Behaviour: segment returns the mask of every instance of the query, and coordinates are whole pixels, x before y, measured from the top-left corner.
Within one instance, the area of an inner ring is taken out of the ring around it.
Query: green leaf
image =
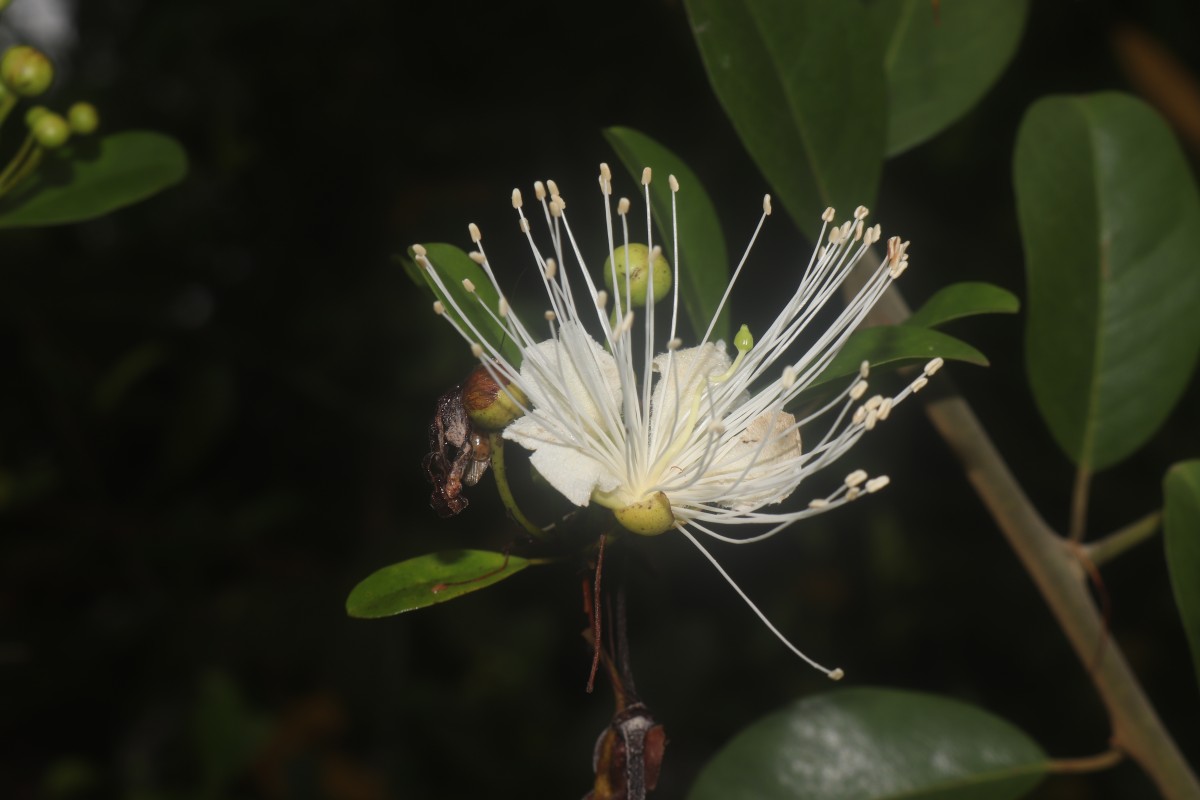
[[[669,252],[672,232],[671,193],[665,179],[673,174],[681,185],[677,198],[677,225],[680,266],[680,295],[697,340],[704,334],[717,309],[729,281],[729,264],[719,219],[714,207],[698,177],[678,156],[656,141],[637,130],[621,127],[610,127],[604,131],[604,135],[634,179],[640,182],[643,167],[649,166],[655,178],[651,184],[652,210],[665,251]],[[729,311],[726,305],[713,327],[711,339],[729,341]]]
[[[923,327],[936,327],[952,320],[975,315],[995,313],[1016,313],[1020,306],[1019,300],[1013,293],[991,284],[980,282],[960,282],[942,288],[926,301],[924,305],[907,320],[904,324]]]
[[[820,215],[829,205],[847,212],[859,205],[872,205],[880,176],[885,146],[887,103],[880,42],[860,3],[819,0],[685,0],[694,34],[713,89],[745,146],[798,226],[814,239],[821,227]]]
[[[810,386],[819,386],[832,380],[857,373],[862,362],[867,360],[872,367],[887,365],[898,366],[915,362],[926,362],[935,357],[985,366],[989,365],[988,359],[979,351],[965,342],[935,330],[903,324],[892,326],[876,326],[855,331],[829,365]]]
[[[1187,162],[1168,128],[1149,106],[1124,94],[1049,97],[1032,105],[1018,133],[1014,165],[1017,202],[1028,275],[1026,361],[1037,406],[1059,445],[1083,470],[1097,470],[1116,463],[1137,449],[1159,428],[1184,391],[1200,349],[1200,271],[1196,267],[1196,236],[1200,228],[1200,199]]]
[[[98,140],[84,140],[47,157],[32,178],[0,202],[0,228],[23,227],[63,224],[94,218],[144,199],[182,180],[187,171],[187,156],[181,145],[171,137],[148,131],[128,131],[102,137]]]
[[[763,718],[738,734],[701,772],[688,797],[693,800],[865,800],[937,798],[941,800],[1004,800],[1021,797],[1040,781],[1048,764],[1039,746],[1011,724],[967,704],[933,695],[874,688],[856,688],[836,691],[803,699]]]
[[[443,303],[446,315],[455,321],[475,342],[482,338],[499,348],[509,362],[515,367],[520,366],[520,350],[518,344],[507,335],[499,323],[481,305],[481,301],[495,313],[498,308],[499,294],[482,268],[461,249],[453,245],[441,243],[425,244],[428,259],[439,276],[446,291],[440,288],[427,270],[418,268],[421,276],[435,297]],[[475,287],[474,293],[468,292],[462,282],[468,278]]]
[[[1200,683],[1200,459],[1176,464],[1169,469],[1164,480],[1165,509],[1163,526],[1167,561],[1177,606],[1191,647],[1193,664]]]
[[[877,0],[867,7],[885,42],[884,67],[887,76],[889,116],[887,138],[887,155],[896,155],[934,136],[970,110],[996,81],[1016,52],[1027,15],[1028,0],[974,0],[970,2],[933,4],[928,0]]]
[[[353,589],[346,602],[347,613],[353,617],[369,619],[385,617],[447,601],[492,585],[519,572],[531,564],[527,559],[495,552],[474,550],[452,550],[425,555],[385,567],[371,574]]]

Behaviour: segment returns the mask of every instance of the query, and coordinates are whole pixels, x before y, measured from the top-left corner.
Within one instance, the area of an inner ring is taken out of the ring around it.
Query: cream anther
[[[836,668],[827,673],[827,677],[831,680],[835,681],[839,681],[843,679],[845,674],[841,668]]]
[[[834,207],[827,207],[821,216],[822,220],[827,223],[832,222],[835,218],[836,213]]]
[[[864,379],[868,377],[869,373],[870,366],[869,361],[865,360],[860,363],[859,372],[859,376]]]
[[[867,412],[863,406],[858,406],[852,416],[852,424],[856,425],[862,423],[866,416]]]
[[[476,288],[474,283],[469,278],[465,278],[462,280],[462,284],[465,290],[469,293],[474,293]]]
[[[847,220],[840,226],[841,230],[842,239],[845,239],[849,237],[854,225],[853,221]]]
[[[473,342],[471,344],[471,351],[474,357],[479,358],[483,356],[484,351],[482,347],[479,343]]]
[[[923,375],[915,379],[911,385],[912,392],[917,393],[928,384],[928,378]]]
[[[546,310],[543,315],[546,321],[551,322],[556,319],[556,315],[554,311],[550,310]]]
[[[412,249],[415,255],[419,257],[423,257],[427,255],[426,249],[423,245],[419,244],[412,245]]]
[[[668,176],[668,183],[670,188],[673,193],[677,193],[679,190],[679,184],[675,176],[672,174]]]
[[[520,191],[518,188],[514,188],[512,195],[512,205],[514,209],[520,209],[523,204],[522,196]]]
[[[545,263],[544,271],[547,280],[552,280],[556,277],[557,271],[557,263],[555,259],[551,258],[546,258]]]
[[[860,205],[855,210],[853,216],[856,221],[861,221],[869,215],[869,211],[867,207]]]
[[[538,201],[544,200],[546,196],[546,191],[545,186],[542,181],[535,181],[534,186],[535,196]]]
[[[765,194],[763,198],[763,213],[768,216],[771,215],[772,211],[771,198],[769,194]]]
[[[889,397],[890,398],[885,398],[883,402],[877,410],[877,416],[880,421],[886,420],[893,406],[893,399]]]
[[[867,413],[864,425],[865,430],[869,431],[873,430],[877,423],[879,418],[877,409],[870,409]]]
[[[880,229],[878,225],[876,225],[867,229],[864,234],[864,243],[869,246],[872,245],[878,241],[880,233]]]
[[[481,240],[481,233],[479,227],[473,222],[468,224],[468,228],[472,242],[478,244]]]
[[[557,217],[561,217],[565,205],[562,200],[561,196],[553,196],[549,204],[549,209],[552,216]]]
[[[653,262],[657,258],[661,256],[662,252],[661,246],[655,245],[651,248],[650,255],[650,261]]]
[[[619,215],[623,216],[627,214],[630,208],[630,202],[628,198],[623,197],[619,199],[617,210]]]
[[[505,297],[500,297],[498,303],[498,314],[502,319],[508,316],[510,309],[509,303]]]
[[[528,234],[530,231],[530,224],[526,218],[522,217],[519,221],[519,227],[522,233]]]
[[[425,269],[430,269],[430,263],[425,255],[417,255],[415,258],[416,263],[421,267]]]
[[[790,390],[795,384],[797,376],[797,372],[793,366],[789,365],[784,368],[781,379],[781,383],[784,388]]]
[[[873,395],[864,405],[868,412],[869,411],[876,409],[882,404],[883,400],[882,395]]]
[[[560,196],[560,193],[555,181],[549,179],[546,181],[546,185],[549,191],[552,198]]]
[[[473,251],[467,254],[472,261],[481,266],[485,265],[486,259],[483,253],[477,251]]]
[[[603,179],[607,181],[611,181],[612,177],[610,169],[607,163],[601,161],[600,168],[600,175]]]
[[[604,309],[607,307],[608,295],[607,291],[603,290],[598,290],[595,297],[596,306],[600,309]]]
[[[826,499],[817,498],[812,500],[808,503],[808,507],[814,509],[823,509],[829,507],[829,503]]]
[[[716,436],[722,435],[726,429],[724,424],[719,420],[713,419],[709,424],[707,429],[710,434]]]
[[[644,167],[641,178],[641,184],[645,186],[649,185],[651,181],[651,177],[652,173],[650,167]]]
[[[858,380],[851,388],[849,394],[850,399],[855,400],[859,400],[865,393],[868,387],[868,383],[864,380]]]
[[[676,337],[668,341],[666,346],[668,350],[678,350],[682,345],[682,339]]]
[[[840,243],[844,236],[840,227],[833,227],[829,233],[828,240],[831,245],[836,245]]]
[[[845,496],[846,501],[853,501],[860,497],[862,493],[862,489],[858,487],[851,487],[847,492]]]
[[[926,364],[923,371],[925,376],[932,376],[943,366],[944,360],[940,357],[936,357]]]
[[[445,312],[445,308],[444,304],[440,301],[435,301],[432,305],[435,314],[439,315],[443,315]]]
[[[884,474],[868,481],[865,486],[867,493],[873,493],[887,486],[890,482],[890,478]]]
[[[864,470],[858,469],[846,476],[844,482],[847,487],[854,487],[860,485],[868,479],[868,475]]]

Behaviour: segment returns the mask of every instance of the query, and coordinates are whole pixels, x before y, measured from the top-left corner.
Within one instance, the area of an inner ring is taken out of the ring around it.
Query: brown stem
[[[1121,750],[1113,749],[1091,756],[1069,759],[1053,759],[1048,764],[1047,771],[1053,773],[1086,773],[1100,771],[1114,767],[1124,759],[1124,754]]]
[[[1102,620],[1079,575],[1079,566],[1060,537],[1042,520],[966,401],[954,393],[926,405],[930,420],[962,464],[972,485],[1029,573],[1085,667],[1089,667],[1106,632]],[[1163,725],[1116,642],[1109,641],[1101,658],[1088,672],[1111,719],[1113,747],[1129,754],[1146,772],[1167,800],[1200,800],[1200,783]],[[908,306],[894,286],[884,293],[868,318],[870,324],[898,324],[911,315]],[[854,291],[854,285],[848,282],[843,290]]]

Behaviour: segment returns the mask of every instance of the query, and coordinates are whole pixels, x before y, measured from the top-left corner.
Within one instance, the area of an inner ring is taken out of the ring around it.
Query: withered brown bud
[[[484,366],[479,364],[470,374],[463,385],[462,392],[463,404],[474,426],[483,431],[497,431],[503,429],[506,425],[523,415],[522,406],[527,405],[527,399],[502,370],[492,366],[494,373],[506,383],[503,389]]]

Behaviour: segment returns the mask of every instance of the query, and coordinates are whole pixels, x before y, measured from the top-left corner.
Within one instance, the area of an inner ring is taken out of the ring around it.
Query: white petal
[[[688,348],[661,354],[653,360],[653,369],[660,374],[653,391],[651,409],[651,428],[663,427],[659,434],[666,437],[660,440],[664,446],[671,433],[684,423],[690,414],[693,403],[699,398],[709,379],[720,376],[728,370],[732,362],[724,350],[723,344],[710,342],[698,347]],[[703,416],[707,410],[702,401],[697,409],[697,417]]]
[[[780,411],[764,413],[753,419],[739,435],[727,444],[717,457],[703,483],[718,503],[738,511],[748,511],[764,505],[781,502],[796,489],[802,476],[801,439],[792,414]]]
[[[547,414],[553,414],[564,422],[576,420],[580,415],[585,415],[594,422],[602,424],[616,416],[619,420],[621,391],[618,367],[612,355],[590,337],[577,321],[562,324],[558,339],[546,340],[524,350],[520,378],[533,407]]]
[[[571,502],[580,506],[587,506],[594,490],[611,491],[621,482],[600,461],[572,446],[561,443],[534,419],[527,416],[515,421],[504,430],[504,438],[509,439],[532,451],[530,462],[548,482]]]

